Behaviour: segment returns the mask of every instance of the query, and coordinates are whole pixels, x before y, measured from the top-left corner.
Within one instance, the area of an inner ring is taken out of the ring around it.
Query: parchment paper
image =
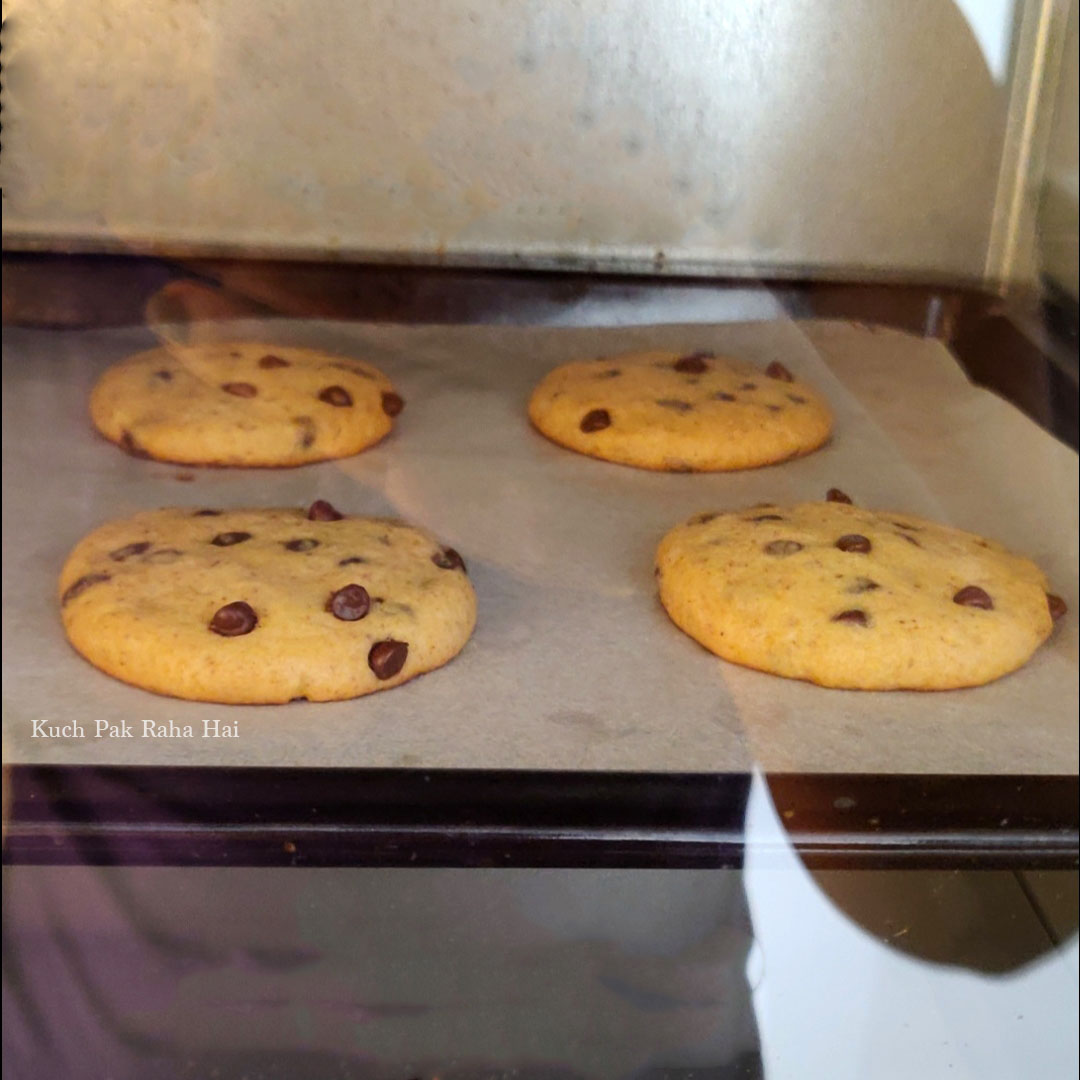
[[[215,336],[327,347],[369,359],[389,374],[409,404],[388,441],[350,460],[290,470],[190,469],[131,459],[94,434],[85,409],[90,386],[105,366],[156,341],[147,329],[82,332],[7,331],[4,342],[4,741],[7,760],[25,762],[713,771],[745,769],[754,761],[770,771],[1061,773],[1077,769],[1077,457],[1010,406],[969,384],[943,346],[889,331],[836,323],[763,323],[605,330],[413,327],[267,320],[214,325]],[[344,703],[256,707],[211,706],[158,697],[117,682],[83,662],[64,641],[55,595],[58,570],[76,540],[103,521],[157,506],[303,505],[322,497],[349,512],[398,515],[431,528],[464,554],[479,597],[479,624],[470,644],[456,661],[401,688]],[[673,627],[655,598],[651,561],[656,543],[670,526],[696,511],[822,497],[829,486],[840,486],[865,506],[907,510],[985,533],[1038,560],[1071,613],[1026,668],[985,688],[935,694],[834,692],[720,662]],[[550,444],[529,427],[524,406],[534,381],[560,361],[650,346],[733,352],[762,365],[777,358],[826,393],[838,416],[834,437],[824,450],[782,466],[731,474],[655,474],[588,459]],[[145,737],[143,721],[193,731],[175,738]],[[95,721],[131,729],[130,737],[95,737]],[[204,722],[235,726],[236,738],[204,737]],[[77,721],[83,733],[43,738],[40,732]]]

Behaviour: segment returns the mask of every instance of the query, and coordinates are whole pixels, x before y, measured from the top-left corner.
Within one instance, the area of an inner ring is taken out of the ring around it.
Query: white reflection
[[[752,784],[746,819],[747,850],[744,881],[757,943],[747,965],[759,1030],[767,1080],[828,1076],[829,1080],[926,1080],[947,1076],[956,1080],[1014,1080],[1018,1077],[1064,1077],[1077,1075],[1078,946],[1076,937],[1015,973],[998,977],[933,964],[907,956],[871,937],[835,907],[819,888],[791,845],[763,778],[757,773]]]
[[[982,51],[987,67],[997,83],[1002,84],[1007,74],[1012,42],[1012,36],[1015,14],[1015,0],[955,0],[956,5],[967,21]]]

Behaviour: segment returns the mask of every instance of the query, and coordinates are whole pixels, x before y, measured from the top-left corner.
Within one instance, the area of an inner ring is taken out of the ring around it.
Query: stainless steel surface
[[[1006,84],[998,85],[966,17],[950,0],[874,3],[857,0],[760,0],[732,5],[700,0],[547,0],[541,2],[288,0],[148,0],[144,3],[25,0],[12,4],[4,41],[4,241],[8,247],[296,255],[459,264],[737,274],[898,277],[936,280],[1008,277],[1023,245],[1025,170],[1030,163],[1030,125],[1024,120],[1046,60],[1046,35],[1032,30]],[[1020,25],[1042,27],[1048,0],[1026,0]]]

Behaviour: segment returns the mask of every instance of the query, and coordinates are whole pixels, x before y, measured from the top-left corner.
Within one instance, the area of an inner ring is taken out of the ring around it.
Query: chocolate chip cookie
[[[212,345],[168,346],[137,354],[109,368],[91,391],[90,417],[101,434],[133,455],[190,465],[291,466],[355,454],[385,437],[405,404],[385,375],[367,363],[311,349],[243,343]]]
[[[827,441],[833,424],[830,409],[820,394],[796,378],[780,361],[760,369],[744,362],[706,352],[679,353],[658,351],[570,363],[552,370],[536,387],[529,402],[529,417],[539,431],[554,442],[588,456],[648,469],[674,471],[727,471],[769,465],[809,453]]]
[[[300,698],[316,701],[345,699],[392,687],[448,662],[465,646],[475,624],[476,600],[462,557],[422,530],[391,519],[347,516],[321,500],[306,510],[162,509],[106,524],[83,539],[69,555],[58,584],[61,615],[68,639],[87,660],[111,676],[158,693],[194,700],[228,703],[281,703]]]
[[[938,690],[983,685],[1022,666],[1051,632],[1053,621],[1065,614],[1061,598],[1048,594],[1046,578],[1034,563],[978,536],[906,514],[859,509],[833,491],[829,501],[788,506],[763,505],[736,512],[700,514],[669,532],[659,545],[656,562],[660,599],[674,623],[720,657],[752,668],[829,687],[870,690]]]

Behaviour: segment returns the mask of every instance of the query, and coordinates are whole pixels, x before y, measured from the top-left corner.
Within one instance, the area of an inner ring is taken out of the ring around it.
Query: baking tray
[[[367,358],[388,372],[409,403],[392,437],[356,458],[289,470],[189,469],[128,458],[92,432],[85,409],[89,387],[106,365],[158,339],[147,328],[86,332],[8,331],[4,344],[4,741],[9,762],[46,765],[237,766],[442,770],[745,774],[754,763],[771,774],[1075,775],[1077,764],[1077,658],[1074,614],[1024,669],[987,687],[937,694],[836,692],[743,669],[714,658],[673,627],[656,601],[652,573],[654,545],[669,527],[695,511],[822,497],[827,487],[840,486],[866,506],[903,509],[987,533],[1036,558],[1076,612],[1077,456],[993,396],[970,386],[941,345],[865,326],[784,322],[622,329],[407,328],[265,319],[199,328],[218,337],[320,346]],[[65,555],[80,537],[102,521],[156,506],[303,505],[322,497],[349,512],[397,515],[429,527],[465,555],[480,601],[474,639],[456,661],[399,689],[344,703],[230,707],[180,702],[128,687],[94,670],[66,646],[56,608],[55,582]],[[781,466],[732,474],[656,474],[587,459],[550,444],[531,429],[523,411],[531,385],[551,366],[572,358],[646,347],[729,351],[762,366],[776,358],[823,390],[837,413],[835,436],[824,450]],[[86,737],[35,738],[34,721],[57,725],[79,720]],[[190,738],[143,737],[142,722],[192,726]],[[94,722],[133,729],[133,736],[94,738]],[[236,726],[237,738],[202,737],[215,721]]]
[[[1075,620],[1067,620],[1031,666],[991,688],[940,695],[863,695],[821,690],[724,665],[673,630],[650,595],[651,547],[670,521],[698,507],[818,494],[826,481],[934,511],[1034,554],[1076,610],[1077,457],[995,396],[973,389],[940,343],[846,322],[574,331],[402,328],[283,321],[194,327],[190,334],[318,344],[370,356],[384,366],[412,399],[393,439],[353,461],[278,473],[184,470],[128,459],[90,433],[84,399],[97,370],[118,356],[158,339],[146,330],[87,334],[16,332],[5,340],[5,664],[5,745],[11,794],[4,862],[262,866],[739,866],[749,844],[742,820],[752,769],[763,769],[789,839],[808,866],[1076,867],[1077,833]],[[300,502],[325,495],[356,509],[393,509],[422,518],[467,552],[483,609],[478,635],[455,664],[392,693],[334,706],[226,710],[159,699],[113,682],[85,665],[64,645],[55,612],[54,577],[69,544],[104,517],[164,502]],[[534,377],[569,356],[688,341],[786,362],[816,378],[832,399],[839,419],[835,444],[803,462],[732,476],[656,476],[576,457],[533,434],[522,417]],[[244,715],[243,739],[221,741],[39,741],[25,737],[35,716],[187,717]],[[181,329],[158,326],[157,334],[171,340]]]

